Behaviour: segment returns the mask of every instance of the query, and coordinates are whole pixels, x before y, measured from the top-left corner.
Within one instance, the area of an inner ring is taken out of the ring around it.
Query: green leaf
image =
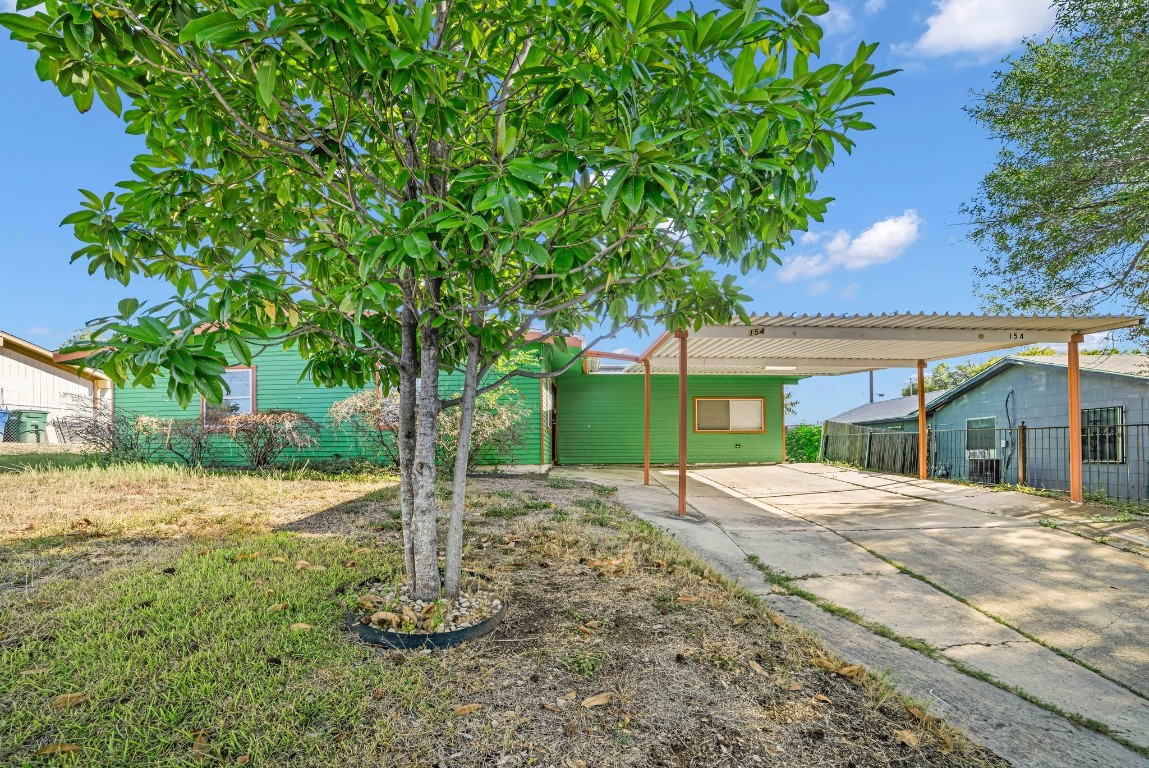
[[[403,243],[404,249],[408,255],[417,258],[425,256],[431,253],[434,249],[432,244],[426,234],[422,232],[414,232],[404,238]]]
[[[139,307],[140,302],[134,298],[125,298],[118,303],[118,311],[121,318],[126,320],[131,318],[135,313]]]
[[[248,24],[227,11],[218,11],[211,14],[193,20],[183,27],[179,35],[179,42],[184,43],[193,42],[207,42],[227,45],[239,41],[248,37]]]
[[[122,102],[115,84],[101,77],[97,76],[93,80],[97,94],[108,109],[118,116],[122,113]]]
[[[604,199],[601,210],[604,221],[609,219],[616,198],[618,194],[620,187],[627,177],[625,173],[621,170],[615,170],[608,181],[604,190]]]
[[[274,96],[277,74],[276,60],[269,56],[260,63],[256,73],[258,89],[258,100],[265,110],[275,107],[278,112],[278,106],[275,101]]]
[[[47,21],[41,18],[29,17],[16,13],[0,13],[0,25],[10,30],[14,38],[22,40],[31,40],[35,35],[47,32]]]

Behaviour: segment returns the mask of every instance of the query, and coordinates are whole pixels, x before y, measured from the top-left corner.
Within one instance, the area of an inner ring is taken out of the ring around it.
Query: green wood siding
[[[695,463],[752,463],[781,461],[784,435],[782,402],[784,378],[759,376],[696,376],[688,377],[688,426],[687,445],[688,461]],[[558,377],[558,413],[557,434],[558,464],[641,464],[643,460],[644,432],[644,377],[639,374],[582,374],[580,369]],[[694,433],[694,397],[763,397],[765,401],[765,433]],[[651,462],[658,464],[676,463],[678,459],[678,380],[677,376],[655,375],[651,379]]]
[[[254,357],[257,411],[294,410],[307,414],[322,426],[320,443],[306,450],[284,452],[281,462],[363,455],[364,451],[349,431],[334,432],[328,412],[334,403],[349,396],[354,390],[346,387],[326,388],[316,386],[309,380],[299,381],[306,363],[294,349],[268,348]],[[538,380],[526,377],[516,377],[507,383],[503,396],[522,399],[529,412],[521,427],[522,441],[509,458],[492,456],[479,457],[483,464],[540,464],[540,385]],[[198,396],[185,410],[166,396],[166,377],[158,376],[154,388],[116,387],[114,403],[118,410],[161,418],[194,418],[200,415],[201,402]],[[243,458],[226,437],[221,437],[216,443],[212,458],[215,463],[227,465],[242,465]],[[445,395],[457,394],[462,388],[462,374],[443,374],[439,390]],[[542,369],[546,364],[546,357],[542,355],[532,369]],[[162,460],[176,460],[175,456],[163,451]]]
[[[258,411],[281,410],[297,410],[318,421],[322,428],[319,443],[311,448],[285,452],[281,461],[329,458],[337,454],[343,456],[357,456],[363,453],[352,436],[344,431],[337,433],[332,429],[328,411],[335,402],[348,396],[354,391],[346,387],[328,388],[317,387],[309,380],[299,381],[305,363],[296,351],[270,347],[254,357],[256,395],[255,404]],[[115,409],[162,418],[195,418],[200,414],[201,400],[197,396],[185,410],[166,395],[167,379],[158,376],[154,388],[132,387],[117,387],[114,394]],[[242,456],[225,436],[217,441],[214,456],[215,463],[230,465],[242,464]],[[175,456],[167,455],[160,458],[174,461]]]

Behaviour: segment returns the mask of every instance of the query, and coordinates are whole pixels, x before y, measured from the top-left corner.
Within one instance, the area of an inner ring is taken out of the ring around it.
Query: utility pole
[[[874,371],[871,370],[869,373],[869,402],[873,403],[875,399],[874,396]]]

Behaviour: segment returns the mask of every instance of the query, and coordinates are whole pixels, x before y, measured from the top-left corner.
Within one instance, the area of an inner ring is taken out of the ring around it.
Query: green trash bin
[[[30,411],[11,411],[5,431],[5,440],[14,442],[29,443],[48,443],[47,428],[48,413],[43,411]]]

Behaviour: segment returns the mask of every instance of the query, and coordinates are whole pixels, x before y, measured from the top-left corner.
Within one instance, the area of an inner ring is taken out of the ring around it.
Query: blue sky
[[[824,178],[818,193],[835,197],[825,222],[783,255],[784,266],[742,278],[757,313],[856,313],[906,311],[978,311],[972,272],[984,257],[968,240],[959,207],[972,196],[998,148],[961,109],[972,101],[971,91],[987,88],[1003,56],[1016,51],[1021,37],[1046,33],[1053,18],[1045,0],[832,0],[823,55],[830,60],[851,55],[860,40],[882,42],[874,62],[880,67],[904,70],[886,82],[897,94],[880,100],[867,116],[878,129],[861,135],[853,156],[842,155]],[[134,283],[130,289],[87,274],[84,264],[68,264],[76,245],[70,229],[57,226],[63,217],[78,207],[80,186],[102,193],[127,175],[131,158],[144,149],[140,138],[126,135],[119,120],[98,105],[82,116],[49,85],[40,83],[33,72],[34,56],[21,45],[0,39],[0,103],[5,105],[0,134],[5,159],[0,179],[0,329],[49,347],[59,344],[89,319],[112,312],[118,300],[126,296],[166,298],[163,288]],[[817,421],[860,404],[869,396],[866,375],[810,379],[795,386],[801,420]],[[876,392],[895,397],[910,370],[878,372]],[[602,348],[638,352],[648,343],[630,334]],[[0,8],[11,9],[15,0],[0,0]]]

